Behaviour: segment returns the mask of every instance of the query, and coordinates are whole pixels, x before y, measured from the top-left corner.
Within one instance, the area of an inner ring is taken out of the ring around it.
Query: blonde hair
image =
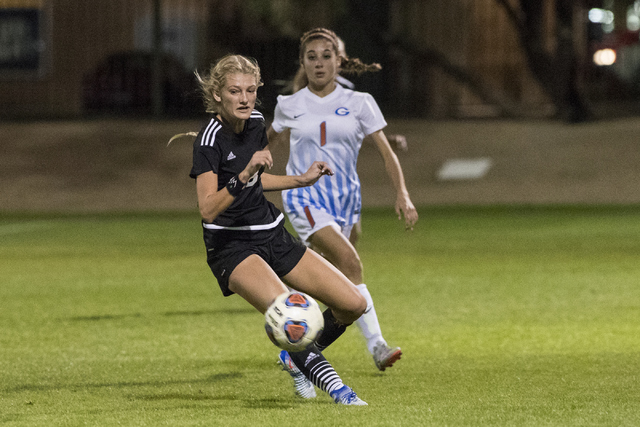
[[[214,94],[220,96],[220,90],[224,87],[228,75],[237,73],[246,74],[254,76],[258,87],[262,86],[260,69],[255,59],[246,57],[241,55],[230,54],[223,57],[211,66],[208,75],[201,77],[197,71],[194,73],[199,84],[206,110],[209,113],[219,113],[221,108],[221,103],[215,99]]]
[[[302,66],[305,49],[308,43],[314,40],[323,39],[331,42],[335,54],[340,57],[340,74],[354,74],[359,75],[365,72],[373,72],[380,71],[382,67],[379,63],[365,64],[358,58],[349,58],[346,53],[344,41],[331,30],[324,28],[316,28],[303,34],[300,40],[299,59],[301,65],[296,74],[293,81],[293,92],[296,92],[308,85],[308,78]]]

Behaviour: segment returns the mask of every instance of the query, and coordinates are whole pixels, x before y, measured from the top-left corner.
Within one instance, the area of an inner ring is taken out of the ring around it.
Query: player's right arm
[[[196,177],[196,187],[199,210],[202,218],[205,222],[211,223],[223,212],[231,205],[235,198],[231,193],[227,185],[218,191],[218,175],[212,171],[208,171],[201,174]],[[244,170],[233,178],[238,180],[237,185],[244,187],[249,180],[253,176],[263,167],[271,168],[273,164],[272,158],[268,149],[255,152]]]
[[[279,147],[289,139],[289,129],[286,129],[279,133],[275,131],[271,125],[267,131],[267,136],[269,143],[269,147],[272,149]]]
[[[273,120],[267,130],[267,136],[271,149],[276,149],[284,144],[287,144],[290,138],[290,128],[289,128],[292,118],[293,120],[292,114],[291,97],[280,95],[277,99],[277,103],[274,112]]]
[[[200,174],[196,178],[196,187],[199,211],[204,222],[212,223],[216,217],[230,206],[234,199],[226,187],[218,191],[218,176],[211,171]]]

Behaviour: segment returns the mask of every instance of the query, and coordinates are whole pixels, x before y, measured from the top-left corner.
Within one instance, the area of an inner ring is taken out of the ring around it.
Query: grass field
[[[503,208],[422,208],[420,223],[413,233],[405,233],[391,210],[365,210],[363,232],[360,248],[366,275],[387,340],[403,347],[403,359],[383,374],[376,370],[355,326],[325,352],[343,378],[370,406],[341,408],[323,394],[310,402],[295,399],[289,377],[276,366],[277,351],[264,334],[262,317],[238,297],[223,298],[205,262],[197,214],[141,214],[56,216],[7,214],[0,216],[0,424],[5,426],[146,425],[292,426],[297,425],[357,426],[486,425],[548,426],[597,425],[640,426],[640,207],[507,207]]]

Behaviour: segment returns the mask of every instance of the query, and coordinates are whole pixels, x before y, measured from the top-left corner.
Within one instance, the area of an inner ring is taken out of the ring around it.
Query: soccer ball
[[[308,295],[297,292],[287,292],[278,296],[265,313],[265,329],[268,336],[275,345],[287,351],[296,352],[304,350],[319,337],[324,327],[323,315],[317,302]]]

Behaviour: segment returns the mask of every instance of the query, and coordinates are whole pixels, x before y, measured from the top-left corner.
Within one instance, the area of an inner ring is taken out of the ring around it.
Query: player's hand
[[[408,146],[406,138],[404,135],[396,134],[392,134],[394,135],[388,135],[388,140],[391,146],[395,151],[399,151],[404,152],[408,151]]]
[[[401,220],[403,215],[405,219],[405,230],[413,230],[413,228],[418,219],[418,214],[416,209],[411,201],[408,196],[399,196],[396,201],[395,209],[399,220]]]
[[[315,161],[308,170],[305,174],[299,176],[301,186],[310,186],[314,184],[323,176],[327,175],[331,176],[335,174],[326,162],[319,161]]]
[[[239,174],[240,181],[246,184],[250,178],[254,176],[260,169],[267,168],[271,169],[273,165],[273,161],[272,156],[269,149],[265,148],[265,149],[255,152],[252,157],[250,161],[245,168],[244,171]]]

